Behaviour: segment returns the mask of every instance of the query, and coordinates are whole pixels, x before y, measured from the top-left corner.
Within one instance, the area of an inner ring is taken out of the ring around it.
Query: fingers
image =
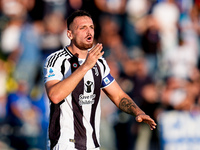
[[[155,129],[157,125],[154,120],[147,115],[140,115],[135,118],[137,122],[143,122],[148,124],[151,130]]]
[[[102,48],[102,44],[98,43],[90,50],[90,53],[97,51],[101,46]]]
[[[97,61],[104,53],[102,50],[103,48],[102,44],[99,44],[99,43],[93,47],[88,53],[86,60],[84,63],[85,66],[90,69],[91,68],[94,66]]]
[[[103,47],[102,44],[98,43],[89,51],[90,55],[94,55],[92,56],[99,58],[105,53],[102,51]]]
[[[152,122],[148,122],[149,125],[151,130],[155,129],[157,125],[153,120]]]
[[[151,130],[156,129],[156,125],[152,124],[154,125],[150,125],[150,128]]]

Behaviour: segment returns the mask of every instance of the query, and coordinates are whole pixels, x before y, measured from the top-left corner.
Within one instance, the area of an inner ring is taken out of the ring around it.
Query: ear
[[[72,40],[73,39],[72,32],[71,30],[67,30],[67,35],[70,40]]]

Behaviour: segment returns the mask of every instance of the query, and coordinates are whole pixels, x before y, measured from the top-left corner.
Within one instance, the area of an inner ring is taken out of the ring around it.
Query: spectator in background
[[[0,58],[0,86],[1,84],[0,93],[0,126],[3,122],[4,124],[4,122],[6,115],[6,107],[5,109],[7,97],[6,84],[7,76],[6,63],[2,60]]]
[[[155,79],[156,78],[158,71],[158,57],[160,53],[160,34],[159,30],[158,25],[154,17],[150,14],[146,16],[143,23],[147,25],[146,26],[144,30],[141,34],[141,43],[142,51],[144,52],[144,56],[147,60],[148,73],[152,75]]]
[[[118,15],[126,13],[125,12],[125,8],[127,0],[111,0],[109,1],[105,0],[97,1],[99,0],[94,0],[94,1],[96,5],[103,13],[114,14]]]
[[[0,132],[1,130],[0,135],[0,149],[8,149],[10,148],[8,142],[7,143],[8,139],[6,129],[6,112],[7,96],[7,88],[6,88],[8,72],[6,66],[6,62],[0,59],[0,86],[1,84],[0,93]]]
[[[104,49],[105,53],[104,55],[106,59],[118,61],[117,62],[120,68],[120,72],[122,72],[129,69],[126,69],[127,67],[126,63],[129,59],[130,61],[126,47],[123,42],[123,40],[120,34],[120,27],[118,21],[119,20],[115,17],[110,15],[105,15],[101,17],[100,22],[101,31],[100,34],[98,41],[102,43],[104,45],[103,49]]]
[[[124,22],[123,32],[123,36],[125,36],[124,41],[129,48],[129,51],[135,53],[133,52],[141,51],[141,46],[142,42],[141,35],[143,34],[144,30],[143,28],[147,28],[148,24],[149,23],[144,22],[144,21],[150,10],[152,2],[151,0],[139,0],[141,1],[135,0],[128,0],[126,4],[126,16],[125,16],[127,20],[125,24]]]
[[[152,13],[153,16],[156,20],[157,21],[160,33],[161,40],[160,45],[161,43],[161,49],[163,53],[164,53],[170,49],[177,45],[178,29],[178,24],[180,12],[179,8],[178,8],[175,0],[168,0],[160,2],[159,2],[153,6]]]
[[[128,20],[126,12],[127,2],[129,1],[125,0],[109,0],[111,1],[103,0],[101,1],[95,0],[96,7],[101,11],[101,15],[99,16],[109,15],[113,17],[117,20],[118,25],[120,29],[120,34],[122,38],[122,41],[126,47],[132,51],[133,48],[138,46],[140,42],[140,39],[136,31],[135,30],[135,26]],[[100,23],[102,22],[100,21],[99,21]]]
[[[38,116],[37,121],[40,128],[39,127],[40,131],[39,134],[37,138],[37,148],[43,150],[45,150],[48,141],[47,140],[47,134],[49,122],[49,100],[46,94],[45,89],[41,89],[40,87],[35,87],[33,91],[32,90],[31,95],[32,103],[33,107],[35,107],[38,114]],[[43,86],[42,88],[44,88]]]
[[[12,1],[8,0],[10,1],[2,1],[3,13],[8,16],[10,20],[8,23],[7,27],[3,30],[2,35],[2,50],[8,58],[8,62],[12,62],[13,68],[14,66],[13,75],[14,79],[18,80],[22,79],[27,81],[29,83],[30,89],[34,86],[34,81],[36,77],[40,63],[40,51],[40,34],[42,30],[41,22],[37,20],[33,22],[29,20],[28,11],[34,6],[30,5],[33,3],[27,3],[27,1],[18,1],[16,0]]]
[[[194,99],[194,103],[193,105],[190,109],[191,112],[199,112],[200,110],[200,72],[198,68],[194,68],[192,72],[192,75],[190,77],[190,81],[187,87],[188,93],[190,93],[191,97]]]
[[[159,105],[159,96],[157,86],[155,81],[153,77],[149,74],[147,62],[148,64],[148,61],[143,57],[137,57],[139,58],[135,58],[136,72],[130,77],[129,78],[133,85],[133,88],[129,95],[135,100],[137,104],[147,112],[148,112],[150,116],[156,120],[156,116],[157,117],[155,113]],[[151,133],[153,132],[148,132],[147,126],[143,124],[132,124],[139,127],[134,127],[139,130],[135,131],[137,134],[137,138],[136,142],[135,149],[138,150],[158,149],[159,147],[157,132]]]
[[[83,4],[83,1],[85,0],[67,0],[66,8],[67,6],[66,10],[67,8],[66,17],[67,17],[74,11],[82,8]]]
[[[23,80],[24,81],[20,80],[19,82],[18,80],[18,86],[17,90],[11,93],[10,92],[8,96],[7,107],[7,111],[6,124],[10,127],[13,132],[10,132],[9,138],[11,146],[16,149],[22,149],[37,148],[38,137],[40,132],[40,128],[38,120],[39,116],[38,111],[37,113],[36,107],[33,107],[31,98],[30,97],[28,93],[28,89],[29,87],[27,81]]]
[[[200,21],[200,1],[199,0],[195,0],[194,3],[193,7],[194,13],[193,12],[194,16],[194,24],[196,28],[196,32],[198,33],[198,43],[199,51],[198,49],[199,54],[198,57],[199,55],[198,62],[198,67],[200,70],[200,25],[199,27]]]
[[[69,6],[67,2],[69,1],[67,0],[43,0],[44,2],[45,7],[44,5],[45,14],[44,15],[48,14],[55,11],[59,11],[60,12],[64,15],[66,15],[68,10],[68,6]],[[39,1],[41,0],[37,0]]]
[[[69,44],[69,40],[66,35],[67,33],[63,31],[67,31],[65,29],[65,24],[64,17],[62,13],[58,11],[54,11],[46,15],[45,16],[43,20],[44,30],[43,34],[42,32],[41,44],[42,60],[46,59],[47,56],[56,50],[61,49],[66,43],[67,45]],[[62,34],[65,34],[65,39],[62,39]],[[65,43],[62,42],[65,41]]]
[[[166,73],[167,72],[166,76],[173,76],[179,78],[185,79],[189,79],[193,69],[196,67],[197,67],[197,56],[193,48],[193,47],[186,43],[186,40],[181,37],[177,40],[179,40],[179,45],[174,47],[174,48],[167,52],[166,52],[165,56],[163,60],[166,62],[165,64],[167,67]]]
[[[195,100],[194,98],[188,90],[188,86],[190,85],[189,81],[175,77],[168,77],[166,80],[166,87],[165,85],[162,92],[161,101],[163,105],[165,110],[184,110],[189,111],[195,102]]]
[[[24,18],[26,17],[26,10],[22,3],[19,2],[21,1],[13,0],[15,1],[11,0],[5,1],[7,0],[2,0],[1,3],[2,12],[5,17],[6,18],[7,18],[7,21],[5,21],[5,19],[1,20],[2,24],[6,24],[3,26],[6,28],[2,29],[1,40],[1,51],[5,58],[7,60],[15,61],[17,56],[16,55],[17,51],[15,50],[18,48],[20,35],[22,26],[24,22]],[[3,22],[4,21],[6,22]]]
[[[200,65],[200,30],[200,7],[197,1],[194,1],[194,3],[190,5],[188,6],[190,6],[186,12],[184,12],[180,20],[180,24],[179,24],[181,32],[181,35],[185,41],[186,44],[191,47],[191,51],[194,53],[195,57],[194,58],[196,62],[197,60],[197,66],[200,67],[199,65]]]
[[[38,22],[36,21],[41,22],[39,21],[43,20],[44,16],[45,15],[47,10],[46,9],[46,5],[45,0],[23,0],[23,2],[27,10],[28,16],[31,21]]]
[[[29,83],[30,89],[29,87],[30,92],[34,86],[35,80],[38,73],[41,60],[41,36],[41,24],[37,24],[31,23],[26,22],[23,26],[21,30],[20,41],[18,49],[19,53],[18,54],[18,58],[16,62],[16,67],[14,73],[14,78],[17,80],[25,80]],[[26,72],[23,71],[26,70]]]

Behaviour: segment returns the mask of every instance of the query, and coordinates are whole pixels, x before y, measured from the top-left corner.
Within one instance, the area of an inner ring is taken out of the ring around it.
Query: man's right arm
[[[59,81],[61,80],[53,80],[46,82],[45,86],[47,93],[48,96],[51,101],[56,104],[63,100],[66,97],[72,92],[80,81],[84,76],[88,70],[84,65],[82,65],[73,72],[69,77],[64,79],[65,80]]]
[[[102,46],[101,44],[97,44],[88,54],[85,62],[79,67],[68,77],[61,81],[59,80],[53,80],[46,82],[45,86],[47,94],[49,98],[52,102],[56,104],[58,103],[68,96],[75,88],[87,72],[89,70],[93,67],[98,59],[102,56],[104,52],[101,52],[102,48]]]

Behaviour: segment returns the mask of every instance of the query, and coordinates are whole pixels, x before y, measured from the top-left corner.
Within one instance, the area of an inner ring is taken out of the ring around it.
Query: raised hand
[[[88,53],[86,60],[84,63],[84,66],[85,64],[88,68],[89,69],[90,69],[94,66],[97,61],[104,53],[102,50],[103,48],[102,44],[99,44],[99,43],[93,47]]]

